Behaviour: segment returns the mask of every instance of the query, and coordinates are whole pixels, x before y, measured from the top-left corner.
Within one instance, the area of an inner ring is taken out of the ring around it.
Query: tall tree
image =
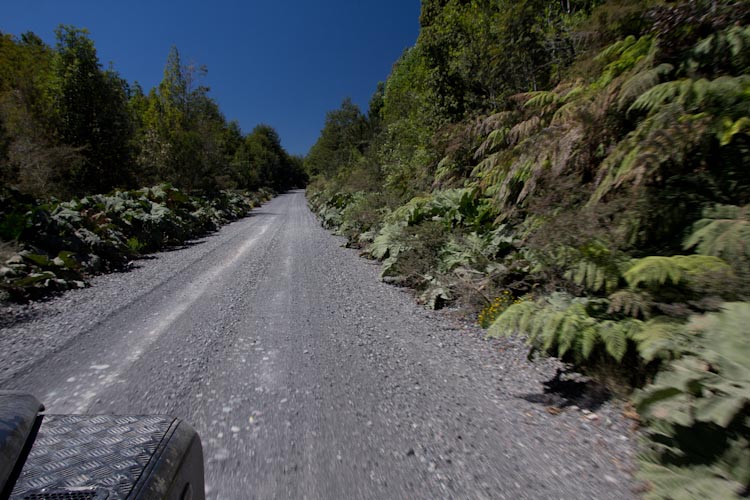
[[[144,112],[143,142],[139,156],[139,162],[142,168],[153,173],[156,179],[170,182],[179,187],[189,190],[211,191],[217,188],[226,165],[226,153],[223,146],[226,127],[226,120],[215,101],[208,96],[209,88],[198,83],[207,73],[205,67],[183,64],[177,47],[172,47],[168,56],[162,80],[157,89],[149,95],[147,108]]]
[[[86,31],[69,26],[60,26],[56,31],[57,42],[55,55],[52,61],[52,76],[49,89],[51,97],[56,134],[61,142],[81,150],[85,160],[70,176],[70,190],[79,193],[106,191],[116,186],[132,185],[132,172],[130,168],[130,148],[133,129],[127,104],[127,83],[112,69],[102,71],[93,42]]]
[[[306,167],[311,176],[320,174],[331,176],[339,169],[348,165],[351,166],[364,150],[368,140],[366,119],[358,107],[352,102],[350,98],[346,98],[339,109],[327,113],[325,123],[318,140],[312,147],[306,159]]]

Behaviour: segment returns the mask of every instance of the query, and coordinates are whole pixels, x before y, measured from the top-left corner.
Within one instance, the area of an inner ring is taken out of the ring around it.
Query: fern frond
[[[675,101],[688,95],[689,91],[693,88],[695,82],[691,79],[681,79],[662,83],[654,86],[639,96],[628,109],[628,112],[638,111],[649,112],[668,103]]]
[[[473,129],[473,134],[477,137],[481,137],[485,136],[494,130],[502,128],[509,127],[516,122],[516,113],[511,111],[503,111],[479,119],[477,120]]]
[[[582,85],[578,84],[560,96],[560,102],[566,104],[574,101],[579,99],[586,94],[586,87]]]
[[[642,324],[640,330],[635,333],[632,338],[636,343],[639,354],[646,362],[650,362],[656,359],[668,360],[673,359],[678,355],[684,346],[685,323],[667,317],[656,317]]]
[[[713,80],[701,79],[694,80],[689,78],[661,83],[651,88],[639,96],[628,109],[628,112],[637,111],[650,113],[670,103],[679,104],[681,108],[688,112],[699,111],[713,111],[721,113],[734,108],[737,104],[742,104],[740,111],[747,113],[748,92],[750,92],[750,75],[742,75],[738,76],[721,76]]]
[[[614,290],[617,287],[620,275],[617,268],[608,263],[598,262],[590,260],[581,260],[575,269],[567,272],[565,277],[593,292],[606,291]]]
[[[551,121],[551,125],[557,125],[572,121],[577,117],[586,106],[586,103],[580,101],[583,100],[574,100],[570,102],[567,102],[558,108],[552,117]]]
[[[630,290],[626,289],[617,291],[608,296],[610,302],[608,310],[608,314],[623,314],[637,319],[640,318],[649,319],[653,305],[653,300],[650,294],[641,290]]]
[[[503,312],[489,328],[487,332],[487,337],[498,337],[515,335],[520,333],[523,334],[528,333],[524,330],[527,328],[531,318],[539,309],[538,305],[532,301],[525,301],[520,303],[511,305],[507,310]]]
[[[543,330],[545,339],[543,343],[545,350],[549,350],[556,341],[558,331],[560,328],[566,316],[564,311],[551,311],[544,315]]]
[[[595,58],[598,61],[607,62],[620,55],[627,49],[635,45],[637,40],[634,36],[630,35],[625,38],[625,39],[615,42],[601,51]]]
[[[723,31],[715,33],[700,41],[694,46],[691,52],[691,58],[686,62],[685,66],[695,69],[715,65],[717,61],[728,60],[736,71],[745,72],[750,64],[750,26],[733,26]]]
[[[596,346],[600,339],[597,328],[593,326],[586,328],[581,332],[581,352],[583,359],[588,359]]]
[[[701,255],[678,255],[670,257],[652,256],[633,261],[633,265],[624,273],[624,277],[632,289],[641,285],[652,286],[660,286],[670,282],[674,284],[679,284],[689,278],[706,273],[731,273],[731,268],[727,263],[718,257]]]
[[[704,210],[703,217],[693,225],[692,232],[683,243],[684,249],[693,249],[700,254],[705,255],[719,257],[731,264],[736,268],[743,268],[750,263],[750,206],[741,207],[726,205],[717,205]]]
[[[627,352],[628,342],[640,328],[640,321],[636,320],[628,319],[627,320],[617,321],[608,320],[602,322],[597,325],[598,336],[603,342],[606,352],[617,361],[621,362]]]
[[[636,40],[634,37],[630,36],[623,40],[614,44],[603,51],[596,59],[600,61],[610,61],[606,66],[600,78],[595,85],[602,88],[608,85],[616,78],[628,71],[635,70],[652,65],[656,47],[653,37],[647,35]]]
[[[543,302],[515,304],[498,317],[487,333],[494,337],[516,333],[523,333],[527,335],[527,343],[535,350],[539,350],[561,358],[572,360],[579,363],[584,362],[590,357],[600,343],[604,346],[604,350],[618,362],[622,361],[628,349],[629,342],[640,327],[641,322],[632,318],[620,321],[608,320],[602,321],[590,315],[589,308],[596,302],[585,298],[573,298],[566,294],[557,293],[550,296]]]
[[[674,68],[671,64],[665,63],[660,64],[660,65],[641,72],[637,72],[622,84],[618,101],[619,108],[623,108],[634,99],[641,95],[648,90],[659,84],[663,77],[672,72]]]
[[[510,128],[508,127],[501,127],[489,133],[484,141],[480,145],[475,152],[474,157],[476,159],[482,158],[488,153],[495,150],[500,146],[507,146],[507,138]]]
[[[579,302],[573,304],[564,311],[564,316],[560,324],[559,335],[545,346],[545,351],[552,352],[557,356],[562,357],[571,349],[578,335],[588,327],[594,326],[595,320],[588,315],[584,304]],[[556,352],[551,349],[556,342],[557,348]],[[550,332],[551,335],[558,332]]]
[[[539,116],[532,116],[531,118],[517,124],[510,129],[507,135],[507,140],[509,144],[516,144],[529,138],[534,133],[539,130],[541,124],[541,120]]]
[[[710,132],[709,116],[677,115],[677,109],[667,108],[645,120],[619,144],[615,148],[601,164],[597,181],[597,187],[592,196],[589,205],[596,203],[608,193],[626,184],[637,187],[647,182],[661,178],[663,168],[670,166],[684,169],[685,161],[693,150],[701,145]]]
[[[523,97],[527,98],[524,104],[524,108],[539,110],[555,104],[559,102],[560,98],[557,93],[550,91],[535,91],[525,93]]]

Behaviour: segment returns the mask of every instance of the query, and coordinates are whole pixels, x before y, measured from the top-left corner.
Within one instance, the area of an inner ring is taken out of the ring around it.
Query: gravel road
[[[619,407],[611,402],[584,411],[568,407],[559,413],[544,402],[542,382],[555,375],[554,362],[528,363],[524,347],[516,340],[486,341],[477,329],[449,312],[424,311],[407,292],[378,281],[378,266],[342,246],[343,241],[321,229],[300,191],[277,197],[242,220],[188,246],[136,262],[131,271],[96,277],[91,288],[74,291],[52,300],[3,311],[0,333],[0,388],[32,391],[52,413],[165,413],[184,418],[197,429],[203,439],[208,497],[219,499],[274,498],[339,499],[369,498],[618,499],[634,497],[632,477],[633,437]]]

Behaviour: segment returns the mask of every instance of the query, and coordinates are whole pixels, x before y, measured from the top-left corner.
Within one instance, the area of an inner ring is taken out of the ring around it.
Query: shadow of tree
[[[564,370],[558,368],[555,377],[543,383],[543,393],[529,393],[518,396],[529,402],[560,408],[574,406],[594,412],[613,396],[611,392],[604,386],[592,380],[577,373]]]

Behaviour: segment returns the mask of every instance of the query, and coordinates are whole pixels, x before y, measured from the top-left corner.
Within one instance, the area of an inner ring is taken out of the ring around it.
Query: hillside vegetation
[[[418,42],[401,56],[364,113],[348,100],[330,114],[304,165],[313,179],[307,196],[325,225],[345,235],[352,246],[383,262],[382,279],[416,289],[420,301],[433,308],[454,302],[474,312],[490,336],[525,335],[533,353],[555,356],[631,397],[646,428],[640,477],[646,485],[648,498],[734,498],[750,493],[750,280],[750,2],[721,0],[660,1],[423,0]]]
[[[119,267],[142,254],[186,242],[244,214],[275,192],[306,184],[301,158],[290,156],[283,148],[277,132],[269,125],[259,125],[245,135],[236,122],[228,122],[202,82],[207,68],[183,62],[176,47],[170,49],[161,83],[146,94],[138,83],[128,83],[113,68],[103,69],[88,31],[61,25],[56,31],[56,46],[50,47],[32,32],[17,37],[0,33],[0,249],[0,301],[37,298],[51,292],[84,286],[87,275]]]

